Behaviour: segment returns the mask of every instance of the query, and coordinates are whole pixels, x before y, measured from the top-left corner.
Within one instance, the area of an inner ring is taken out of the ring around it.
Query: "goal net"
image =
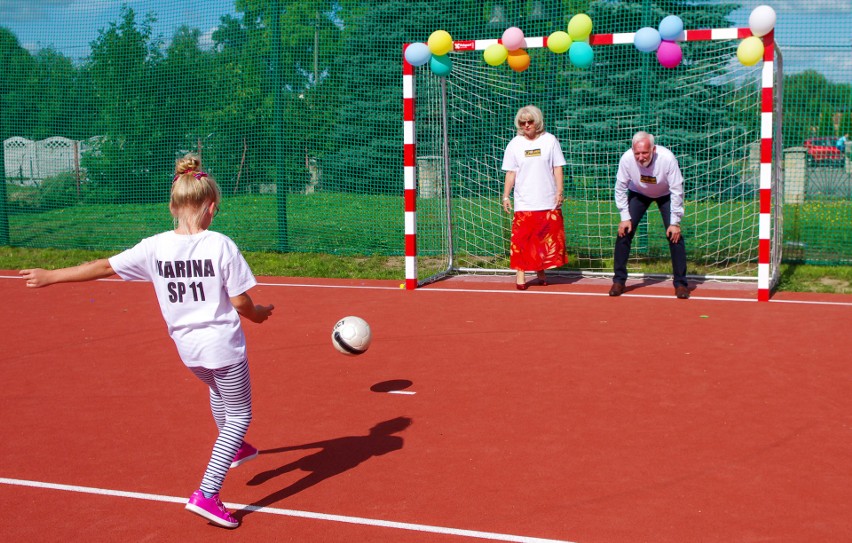
[[[679,160],[685,182],[685,214],[682,224],[691,279],[753,281],[766,293],[775,285],[780,257],[781,212],[783,185],[780,173],[780,54],[776,49],[755,66],[746,67],[737,60],[736,48],[749,29],[686,31],[683,62],[673,70],[660,66],[653,54],[639,52],[632,44],[632,34],[593,35],[594,64],[586,69],[574,67],[567,56],[550,53],[543,38],[526,38],[531,67],[518,74],[505,65],[491,67],[483,61],[482,50],[497,40],[455,42],[450,75],[438,78],[426,67],[407,70],[412,76],[412,117],[414,148],[415,202],[406,202],[417,218],[406,223],[415,228],[416,248],[408,247],[407,277],[420,285],[454,273],[508,273],[511,218],[501,207],[504,173],[500,169],[506,144],[515,136],[514,115],[520,107],[532,103],[544,112],[545,128],[559,139],[566,159],[564,216],[569,264],[555,273],[610,276],[618,216],[613,193],[618,161],[636,131],[644,130],[656,135],[657,144],[670,148]],[[633,275],[668,277],[671,272],[670,253],[659,213],[653,205],[637,230],[627,270]]]

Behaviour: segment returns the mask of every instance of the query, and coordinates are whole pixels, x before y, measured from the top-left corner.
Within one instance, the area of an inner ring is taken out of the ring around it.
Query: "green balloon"
[[[569,57],[572,64],[580,68],[588,68],[593,63],[594,55],[592,48],[588,43],[582,42],[574,42],[569,49]]]
[[[448,55],[432,55],[430,62],[430,69],[435,75],[443,77],[449,74],[452,69],[452,62]]]

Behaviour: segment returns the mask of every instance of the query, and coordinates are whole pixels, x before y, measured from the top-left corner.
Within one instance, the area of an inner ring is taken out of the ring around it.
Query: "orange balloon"
[[[523,49],[518,49],[513,51],[509,51],[507,61],[512,70],[519,72],[525,71],[530,66],[530,55]]]

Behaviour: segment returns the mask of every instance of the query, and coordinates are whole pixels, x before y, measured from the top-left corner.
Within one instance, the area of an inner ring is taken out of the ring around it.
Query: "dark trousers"
[[[625,284],[627,279],[627,265],[633,238],[639,224],[652,202],[656,202],[664,224],[664,229],[667,230],[670,224],[670,195],[654,198],[648,197],[632,191],[628,191],[628,201],[632,227],[631,231],[623,236],[616,238],[614,254],[614,282]],[[686,278],[686,250],[683,235],[676,244],[669,241],[672,264],[674,286],[688,286]]]

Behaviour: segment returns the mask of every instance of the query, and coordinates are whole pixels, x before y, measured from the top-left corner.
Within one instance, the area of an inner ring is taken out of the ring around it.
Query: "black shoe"
[[[623,293],[625,289],[625,285],[621,283],[614,282],[609,292],[609,296],[619,296]]]
[[[687,299],[690,297],[690,293],[688,287],[684,286],[677,286],[675,290],[676,297],[680,299]]]

